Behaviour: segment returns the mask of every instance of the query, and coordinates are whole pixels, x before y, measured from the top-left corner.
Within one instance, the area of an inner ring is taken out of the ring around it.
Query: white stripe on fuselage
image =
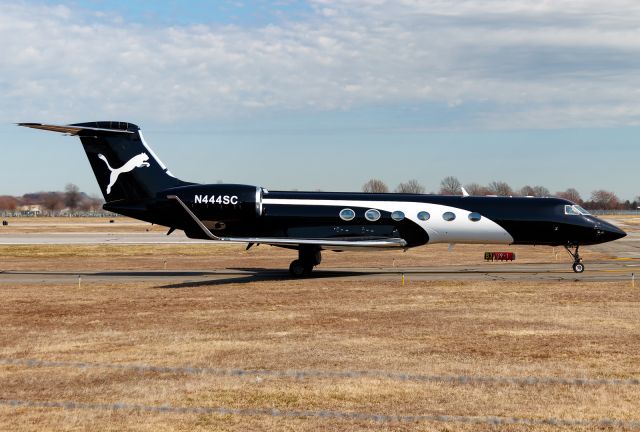
[[[471,212],[459,208],[430,203],[403,201],[314,200],[310,199],[273,199],[264,197],[263,205],[294,205],[317,206],[335,206],[349,208],[354,207],[368,209],[376,209],[391,212],[399,210],[403,212],[406,218],[417,224],[425,230],[429,236],[429,243],[454,243],[509,244],[514,242],[513,238],[509,233],[496,223],[483,215],[480,221],[474,222],[469,220],[468,216]],[[446,212],[452,212],[456,215],[456,219],[452,221],[445,221],[441,216]],[[431,219],[425,221],[418,219],[417,214],[421,211],[428,211]],[[341,222],[337,213],[336,215],[337,223]]]

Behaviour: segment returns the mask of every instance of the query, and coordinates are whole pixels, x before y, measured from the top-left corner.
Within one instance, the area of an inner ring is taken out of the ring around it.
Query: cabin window
[[[417,215],[418,219],[422,221],[426,221],[430,219],[430,215],[429,212],[425,211],[420,211]]]
[[[453,221],[456,217],[454,213],[452,212],[445,212],[442,217],[446,221]]]
[[[405,214],[401,211],[395,211],[391,214],[391,218],[396,221],[400,221],[404,219],[405,218]]]
[[[469,220],[473,222],[477,222],[480,221],[482,216],[479,213],[475,212],[471,212],[468,216]]]
[[[576,207],[575,209],[576,206],[569,205],[565,205],[564,209],[564,213],[567,215],[580,215],[581,213]]]
[[[379,211],[375,209],[370,209],[365,212],[365,218],[370,221],[376,221],[380,219],[381,215]]]
[[[348,208],[346,208],[341,210],[339,215],[342,220],[349,221],[353,220],[355,217],[355,213],[352,209]]]

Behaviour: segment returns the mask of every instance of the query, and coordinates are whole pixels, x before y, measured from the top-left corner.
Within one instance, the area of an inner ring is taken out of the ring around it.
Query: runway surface
[[[156,231],[148,232],[124,232],[120,233],[108,232],[47,232],[25,233],[9,233],[0,231],[0,245],[22,245],[67,244],[71,245],[112,244],[183,244],[210,243],[210,240],[196,240],[187,238],[182,231],[177,231],[168,236],[164,233]],[[628,231],[627,237],[613,242],[588,247],[593,250],[621,258],[640,258],[640,232]]]
[[[0,245],[22,245],[29,244],[33,245],[54,244],[85,244],[171,244],[194,243],[205,243],[209,240],[195,240],[187,238],[183,232],[176,232],[168,236],[164,233],[158,232],[125,232],[121,233],[105,232],[75,232],[13,233],[0,233]]]
[[[631,281],[633,275],[640,273],[640,260],[622,259],[586,263],[587,270],[580,275],[571,271],[567,263],[557,264],[514,264],[508,263],[471,266],[454,265],[427,267],[397,268],[318,268],[310,278],[318,278],[372,280],[388,280],[401,282],[403,274],[406,283],[419,280],[485,280],[542,281]],[[164,288],[183,288],[232,283],[244,283],[274,280],[291,280],[287,270],[246,268],[235,269],[174,271],[111,271],[89,272],[19,271],[0,271],[0,284],[77,284],[80,277],[81,283],[112,282],[152,282]]]

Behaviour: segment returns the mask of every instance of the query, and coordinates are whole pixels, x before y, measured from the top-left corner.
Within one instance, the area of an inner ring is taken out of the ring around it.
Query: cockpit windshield
[[[578,205],[574,205],[573,207],[579,211],[582,215],[590,215],[592,214],[585,209]]]
[[[581,213],[574,207],[576,206],[569,205],[565,205],[564,210],[565,214],[568,215],[580,215]]]
[[[567,215],[590,215],[590,213],[585,209],[578,205],[565,205],[564,209],[564,213]]]

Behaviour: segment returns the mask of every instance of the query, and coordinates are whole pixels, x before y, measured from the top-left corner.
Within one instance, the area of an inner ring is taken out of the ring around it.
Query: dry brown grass
[[[36,358],[49,360],[240,368],[404,371],[419,374],[637,378],[640,347],[640,292],[622,283],[576,283],[420,281],[403,286],[396,282],[370,281],[303,280],[201,285],[193,288],[169,289],[148,282],[83,286],[0,286],[0,354],[6,358]],[[281,378],[240,378],[89,369],[0,366],[1,398],[56,400],[181,406],[274,407],[284,410],[302,409],[397,414],[443,414],[481,416],[489,415],[534,418],[638,419],[640,386],[623,386],[507,385],[412,383],[370,378],[348,379],[311,378],[300,381]],[[376,429],[413,430],[488,430],[486,425],[423,423],[385,425],[364,421],[138,413],[2,407],[0,411],[0,430],[236,430],[259,429],[312,430]],[[544,427],[513,426],[499,430],[552,430]]]
[[[1,218],[9,223],[7,226],[0,226],[0,233],[36,233],[51,232],[64,233],[87,232],[108,232],[113,233],[136,232],[146,232],[153,231],[166,232],[167,228],[136,220],[131,218],[118,216],[113,218],[103,217],[17,217]]]
[[[167,270],[240,268],[245,269],[285,269],[297,255],[296,251],[268,246],[259,246],[246,251],[244,245],[209,244],[121,245],[110,244],[100,245],[0,245],[0,254],[3,258],[0,264],[0,270],[49,270],[72,271],[135,270],[163,270],[165,266]],[[323,261],[319,268],[362,268],[409,269],[413,267],[456,265],[482,266],[488,269],[499,267],[508,267],[511,263],[488,263],[484,261],[484,251],[512,251],[516,253],[516,263],[566,263],[569,270],[570,258],[562,248],[491,245],[458,245],[450,252],[447,245],[432,245],[405,251],[347,252],[338,253],[329,251],[323,253]],[[584,249],[581,253],[587,262],[607,258],[605,254]]]
[[[254,268],[287,268],[290,261],[295,258],[295,251],[261,245],[245,252],[245,245],[201,244],[173,245],[169,244],[141,245],[134,247],[127,245],[104,244],[100,245],[0,245],[0,270],[119,270],[142,269],[157,270],[166,268],[170,270],[189,269],[215,269],[241,267]],[[450,252],[447,245],[431,245],[426,247],[400,251],[324,253],[322,267],[410,268],[419,266],[456,264],[473,265],[501,265],[484,263],[484,251],[514,251],[519,263],[537,263],[570,262],[569,257],[562,248],[494,245],[458,245]],[[155,231],[163,232],[167,229],[124,217],[115,218],[115,224],[110,224],[107,218],[41,218],[9,218],[9,226],[0,228],[0,233],[83,232],[117,233]],[[606,258],[607,254],[586,249],[580,250],[586,262]],[[626,221],[634,218],[621,216]]]
[[[287,370],[382,370],[434,375],[591,377],[595,378],[640,378],[640,289],[632,289],[628,283],[564,282],[410,281],[403,287],[398,281],[311,279],[241,283],[216,281],[169,289],[159,282],[85,283],[80,289],[75,285],[0,285],[0,357],[105,363]],[[303,380],[269,377],[229,377],[92,369],[10,366],[0,364],[0,398],[45,401],[70,400],[91,403],[126,402],[130,404],[326,410],[390,414],[437,414],[539,418],[640,420],[640,386],[597,386],[411,383],[378,378],[308,378]],[[165,414],[97,410],[71,411],[53,408],[0,407],[0,430],[463,430],[556,430],[550,427],[476,425],[428,422],[389,424],[353,420]],[[167,269],[248,268],[285,268],[295,252],[262,246],[246,251],[240,245],[192,245],[0,246],[0,270],[159,270],[167,260]],[[324,254],[323,267],[394,267],[482,263],[484,250],[514,250],[520,262],[556,262],[552,248],[473,246],[459,245],[450,253],[444,244],[402,252]],[[586,260],[598,259],[604,255],[585,252]],[[569,261],[558,248],[558,262]],[[587,427],[567,427],[562,430],[593,430]]]

